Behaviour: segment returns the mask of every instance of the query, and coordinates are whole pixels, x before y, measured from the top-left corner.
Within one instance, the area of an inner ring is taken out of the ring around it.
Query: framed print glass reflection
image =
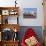
[[[37,8],[23,8],[23,17],[26,18],[36,18],[37,14]]]

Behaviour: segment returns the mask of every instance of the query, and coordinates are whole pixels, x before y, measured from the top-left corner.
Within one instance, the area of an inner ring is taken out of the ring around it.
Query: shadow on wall
[[[32,28],[36,33],[40,42],[43,43],[43,31],[41,26],[21,26],[20,29],[19,35],[20,43],[22,39],[26,30],[29,28]]]

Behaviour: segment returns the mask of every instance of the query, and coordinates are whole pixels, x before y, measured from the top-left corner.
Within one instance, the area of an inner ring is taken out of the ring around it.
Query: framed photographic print
[[[37,14],[37,8],[23,8],[23,17],[26,18],[36,18]]]
[[[2,10],[2,15],[9,15],[9,10]]]
[[[9,13],[10,15],[14,15],[14,10],[10,10]]]
[[[16,15],[17,13],[17,11],[15,10],[10,10],[9,13],[11,15]]]

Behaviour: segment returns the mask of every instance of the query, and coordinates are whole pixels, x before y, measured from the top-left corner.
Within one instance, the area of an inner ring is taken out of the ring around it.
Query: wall
[[[22,26],[43,26],[44,22],[43,24],[43,16],[44,18],[43,13],[43,9],[42,2],[44,1],[40,0],[34,0],[36,1],[32,0],[27,0],[29,1],[25,0],[20,0],[22,1],[18,0],[17,1],[18,4],[16,5],[20,7],[19,11],[20,13],[19,20],[19,24]],[[29,18],[31,19],[24,19],[23,16],[23,8],[37,8],[37,18],[33,19]],[[14,1],[16,0],[8,0],[10,1],[6,0],[0,0],[0,6],[4,7],[5,5],[5,7],[14,6],[15,5]]]
[[[20,16],[20,20],[19,18],[20,22],[20,25],[25,26],[43,26],[43,11],[42,0],[34,0],[36,1],[32,0],[28,0],[30,1],[25,0],[25,1],[22,2],[21,0],[20,3],[21,1],[20,5],[21,3],[20,7],[21,5],[20,9],[21,9],[20,13],[21,11]],[[37,18],[35,19],[24,19],[23,17],[23,13],[22,15],[23,11],[23,8],[27,8],[25,7],[30,8],[37,8]],[[18,1],[18,2],[19,2],[20,1]]]
[[[0,6],[3,7],[10,7],[14,6],[15,3],[13,2],[16,0],[0,0]]]

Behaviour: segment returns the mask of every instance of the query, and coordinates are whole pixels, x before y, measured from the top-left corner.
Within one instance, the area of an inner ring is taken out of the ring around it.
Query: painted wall
[[[22,1],[18,0],[17,1],[18,4],[16,5],[20,7],[19,10],[19,16],[20,14],[19,19],[19,24],[22,26],[43,26],[43,16],[44,18],[43,13],[43,9],[42,2],[44,1],[40,0],[34,0],[36,1],[32,0],[20,0]],[[23,16],[23,8],[37,8],[37,18],[33,19],[29,18],[31,19],[24,19]],[[8,0],[10,1],[6,0],[0,0],[0,6],[5,7],[3,6],[7,7],[11,6],[15,6],[15,5],[14,1],[16,0]]]
[[[0,0],[0,6],[3,7],[9,7],[14,6],[15,3],[13,2],[16,0]]]
[[[25,7],[32,8],[37,8],[37,18],[35,19],[24,19],[22,13],[23,13],[23,10],[19,11],[22,12],[21,14],[20,12],[20,21],[21,19],[20,24],[23,26],[43,26],[43,11],[42,0],[34,0],[36,1],[32,0],[30,0],[28,1],[26,0],[20,3],[23,3],[21,4],[21,8],[19,9],[27,8]]]

